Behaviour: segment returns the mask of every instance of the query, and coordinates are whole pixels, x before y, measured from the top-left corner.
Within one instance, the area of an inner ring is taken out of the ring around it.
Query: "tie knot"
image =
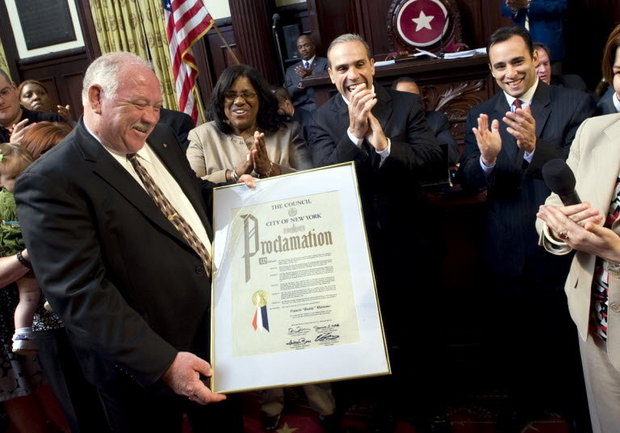
[[[135,169],[141,165],[138,160],[137,155],[136,153],[130,153],[125,155],[127,159]]]
[[[519,99],[515,99],[513,103],[513,105],[515,109],[522,108],[522,101]]]
[[[308,68],[309,67],[309,63],[308,61],[304,61],[304,68]]]

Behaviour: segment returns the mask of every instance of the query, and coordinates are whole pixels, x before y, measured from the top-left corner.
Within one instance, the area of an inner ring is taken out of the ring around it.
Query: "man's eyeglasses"
[[[9,96],[9,93],[13,90],[13,86],[9,86],[7,87],[6,87],[1,90],[0,91],[0,97],[4,99],[5,98]]]
[[[258,96],[255,92],[245,91],[239,93],[231,91],[228,91],[224,93],[224,98],[228,100],[233,101],[240,97],[247,101],[252,100]]]

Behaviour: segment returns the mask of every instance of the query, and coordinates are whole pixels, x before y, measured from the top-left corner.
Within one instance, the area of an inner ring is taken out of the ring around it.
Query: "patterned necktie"
[[[522,108],[522,101],[519,99],[515,99],[513,102],[513,112],[517,110],[515,109]]]
[[[529,6],[528,8],[525,15],[524,27],[529,33],[530,28],[529,19]]]
[[[138,160],[136,153],[131,154],[127,154],[127,159],[129,160],[142,181],[146,190],[163,214],[182,235],[186,241],[202,259],[207,273],[210,277],[211,271],[211,259],[209,253],[194,231],[184,218],[178,213],[166,197],[145,168]]]
[[[304,63],[304,68],[308,69],[309,67],[309,62],[307,61],[302,62]]]
[[[610,277],[607,268],[607,264],[602,258],[598,257],[596,259],[592,285],[590,324],[590,333],[600,336],[603,340],[607,340],[608,313],[609,295],[609,283]],[[611,228],[614,223],[620,216],[620,174],[616,181],[615,194],[611,202],[606,221],[603,227]]]

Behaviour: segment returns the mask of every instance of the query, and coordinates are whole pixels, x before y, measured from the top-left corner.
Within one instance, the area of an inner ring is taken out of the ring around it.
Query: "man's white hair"
[[[83,104],[86,105],[88,101],[88,90],[92,85],[96,84],[101,86],[105,94],[111,97],[115,97],[118,89],[120,75],[122,68],[128,65],[141,65],[153,70],[151,63],[132,53],[119,51],[105,54],[99,57],[92,62],[87,69],[83,80],[82,97]]]

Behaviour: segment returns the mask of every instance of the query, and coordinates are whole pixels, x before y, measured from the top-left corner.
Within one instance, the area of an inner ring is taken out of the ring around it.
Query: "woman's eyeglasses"
[[[239,97],[247,101],[249,100],[253,100],[257,95],[255,92],[245,91],[237,93],[237,92],[232,91],[228,91],[224,93],[224,98],[228,100],[234,101],[235,100]]]

